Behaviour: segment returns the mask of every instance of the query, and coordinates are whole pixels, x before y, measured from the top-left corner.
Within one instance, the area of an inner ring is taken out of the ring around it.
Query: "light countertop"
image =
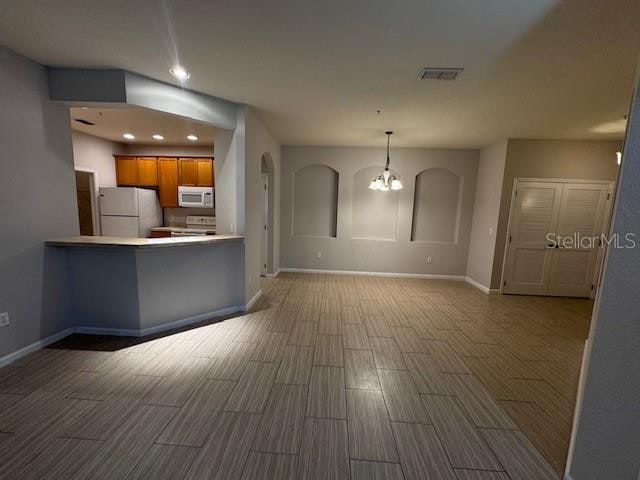
[[[96,236],[77,236],[47,240],[46,244],[51,246],[62,247],[124,247],[147,248],[172,247],[213,244],[243,241],[244,237],[236,235],[204,235],[200,236],[175,237],[155,238],[140,238],[118,237]]]

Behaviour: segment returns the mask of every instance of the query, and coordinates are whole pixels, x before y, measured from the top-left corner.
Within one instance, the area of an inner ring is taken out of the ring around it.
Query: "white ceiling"
[[[2,3],[0,43],[44,64],[54,66],[120,68],[176,83],[167,71],[178,60],[192,73],[188,88],[255,106],[271,132],[284,144],[381,145],[385,142],[384,130],[393,128],[395,146],[481,146],[505,137],[610,139],[622,137],[640,39],[640,2],[634,0],[407,0],[396,2],[377,0],[274,0],[269,2],[254,0],[154,0],[89,2],[85,0],[23,0]],[[464,73],[454,82],[420,82],[415,79],[422,66],[465,67]]]
[[[131,107],[123,108],[100,108],[89,107],[85,108],[71,108],[70,112],[72,129],[113,141],[129,144],[151,144],[177,146],[193,146],[214,145],[214,127],[180,117],[152,110]],[[83,119],[95,123],[94,127],[78,123],[75,119]],[[131,133],[136,137],[133,141],[123,138],[123,133]],[[159,134],[165,137],[161,142],[152,138],[153,134]],[[191,134],[198,136],[198,141],[190,141],[186,137]]]

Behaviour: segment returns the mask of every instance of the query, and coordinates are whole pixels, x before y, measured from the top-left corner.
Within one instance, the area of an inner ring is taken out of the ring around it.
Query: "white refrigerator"
[[[150,234],[151,228],[162,226],[163,222],[162,210],[156,192],[153,190],[129,187],[101,187],[99,191],[100,198],[101,232],[103,236],[132,237],[147,238]]]

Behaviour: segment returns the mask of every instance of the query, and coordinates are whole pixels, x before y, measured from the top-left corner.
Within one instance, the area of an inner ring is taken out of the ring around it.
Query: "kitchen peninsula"
[[[244,310],[244,237],[235,235],[210,235],[192,237],[140,238],[77,236],[47,241],[48,248],[65,248],[72,315],[76,333],[132,336],[144,336]]]

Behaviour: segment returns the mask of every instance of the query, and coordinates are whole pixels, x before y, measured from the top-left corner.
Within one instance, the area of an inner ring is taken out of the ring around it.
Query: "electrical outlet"
[[[3,313],[0,313],[0,327],[5,327],[9,325],[10,323],[10,319],[8,311]]]
[[[318,251],[316,255],[318,259],[321,259],[322,257],[322,252],[320,251]]]
[[[428,257],[427,258],[427,263],[430,264],[432,263],[432,257],[430,256]]]
[[[492,235],[493,233],[493,227],[489,227],[488,231],[489,235]]]

